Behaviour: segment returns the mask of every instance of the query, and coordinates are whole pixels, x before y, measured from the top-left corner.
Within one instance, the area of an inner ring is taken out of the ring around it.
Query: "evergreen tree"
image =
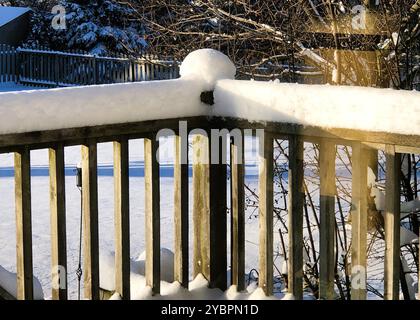
[[[25,45],[33,47],[45,46],[55,50],[65,50],[74,49],[88,51],[93,54],[104,55],[108,55],[114,53],[122,53],[136,55],[140,54],[147,46],[144,36],[145,32],[140,21],[134,18],[134,10],[128,6],[111,0],[76,0],[70,1],[64,0],[58,1],[32,1],[18,0],[19,5],[31,7],[34,11],[32,17],[32,29]],[[65,24],[66,28],[57,30],[53,28],[52,22],[56,14],[51,12],[52,8],[57,4],[61,5],[65,10]]]

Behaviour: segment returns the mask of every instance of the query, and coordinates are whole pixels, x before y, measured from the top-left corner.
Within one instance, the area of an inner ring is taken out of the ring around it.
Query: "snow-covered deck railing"
[[[227,289],[227,235],[226,216],[227,166],[221,154],[215,155],[214,142],[227,139],[229,132],[221,131],[216,135],[204,135],[212,129],[264,129],[264,140],[260,134],[259,192],[260,246],[259,285],[268,296],[273,292],[273,144],[275,139],[287,139],[289,143],[289,233],[288,290],[297,299],[302,299],[303,237],[303,145],[306,140],[320,144],[320,217],[320,298],[331,299],[333,295],[335,255],[334,251],[335,145],[344,144],[352,147],[352,264],[359,286],[352,288],[352,299],[366,299],[366,274],[358,271],[366,267],[366,238],[368,207],[368,167],[375,167],[375,149],[385,149],[387,162],[385,224],[386,243],[385,270],[385,298],[398,299],[399,286],[399,217],[400,199],[399,194],[400,152],[420,153],[420,93],[373,89],[314,86],[227,80],[233,78],[236,69],[226,57],[215,51],[204,50],[189,55],[181,66],[182,79],[165,81],[0,94],[0,152],[15,152],[15,183],[17,242],[17,298],[33,299],[30,164],[30,150],[48,147],[50,156],[51,254],[53,266],[66,266],[66,244],[64,170],[64,146],[81,145],[84,231],[84,278],[85,298],[99,299],[99,262],[97,174],[97,143],[114,141],[115,216],[115,248],[116,252],[115,289],[124,299],[130,299],[130,249],[128,155],[128,140],[143,137],[145,154],[146,280],[155,295],[160,292],[160,217],[159,164],[155,156],[159,148],[159,130],[172,129],[175,136],[174,163],[175,280],[187,287],[189,278],[188,236],[189,232],[188,164],[187,160],[188,132],[201,128],[200,133],[194,132],[193,147],[193,224],[194,236],[193,275],[204,274],[212,287]],[[228,181],[231,187],[231,282],[241,290],[245,287],[244,169],[242,137],[231,142],[231,176]],[[56,283],[60,277],[53,277],[53,299],[67,299],[67,288]],[[187,121],[188,131],[184,132],[179,121]]]

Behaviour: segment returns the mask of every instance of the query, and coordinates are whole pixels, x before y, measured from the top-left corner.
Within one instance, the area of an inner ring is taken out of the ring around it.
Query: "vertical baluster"
[[[272,295],[273,291],[273,205],[274,198],[273,193],[273,171],[274,173],[273,165],[274,157],[273,145],[274,141],[272,135],[266,132],[264,137],[260,137],[259,184],[259,280],[259,285],[264,291],[266,295]]]
[[[130,246],[129,207],[129,152],[128,141],[125,137],[119,140],[114,142],[114,184],[115,228],[115,271],[116,269],[115,284],[116,290],[124,300],[130,300]]]
[[[368,155],[359,142],[355,142],[352,147],[352,214],[351,218],[352,224],[352,281],[351,298],[354,300],[362,300],[366,299],[366,273],[367,227],[367,216],[368,212],[367,197],[368,192],[367,185]]]
[[[160,193],[159,164],[157,160],[159,143],[156,139],[156,135],[152,135],[152,137],[144,139],[144,144],[145,150],[144,154],[145,158],[145,200],[146,222],[146,284],[151,287],[153,294],[160,294]]]
[[[32,250],[32,237],[31,214],[31,190],[30,167],[30,151],[28,148],[24,148],[15,153],[14,157],[15,167],[15,199],[16,221],[16,233],[17,237],[16,242],[17,264],[17,299],[22,300],[28,300],[33,299],[33,273]]]
[[[211,161],[209,168],[210,213],[210,288],[218,288],[224,291],[227,287],[227,196],[227,161],[228,135],[224,132],[211,131],[210,148],[209,152]]]
[[[231,146],[231,218],[231,258],[232,280],[232,285],[236,285],[239,292],[245,289],[245,192],[244,179],[245,173],[244,166],[245,162],[244,157],[244,148],[245,148],[243,135],[241,133],[241,137],[232,137]]]
[[[55,147],[49,149],[50,190],[51,231],[51,245],[52,249],[51,253],[52,265],[52,300],[67,300],[67,263],[66,240],[66,214],[65,191],[65,173],[64,150],[63,145],[58,145]]]
[[[303,164],[303,152],[304,148],[302,139],[298,136],[291,136],[289,140],[289,221],[288,225],[289,229],[289,249],[288,272],[288,291],[298,300],[302,299],[303,295],[303,284],[302,280],[303,276],[303,197],[304,193],[303,188],[304,171]]]
[[[193,254],[193,267],[194,265],[193,276],[196,277],[200,273],[209,280],[210,278],[210,219],[209,174],[209,139],[205,132],[202,134],[197,134],[193,136],[193,219],[194,237],[193,241],[194,245]]]
[[[188,155],[188,136],[186,132],[184,136],[181,133],[175,136],[175,153],[174,176],[174,194],[175,236],[175,264],[174,268],[175,274],[175,281],[178,281],[183,287],[188,288],[189,266],[188,238],[189,226],[189,208],[188,204],[189,190]]]
[[[401,154],[395,152],[395,146],[391,145],[386,145],[385,151],[386,157],[386,180],[385,225],[385,242],[386,248],[385,253],[384,274],[384,297],[388,300],[398,300],[399,298],[400,255],[400,174]]]
[[[334,299],[334,292],[335,256],[334,252],[335,226],[335,158],[336,152],[335,145],[329,141],[322,141],[320,148],[320,273],[319,298],[330,300]]]
[[[90,143],[87,145],[82,146],[82,182],[83,204],[83,228],[84,236],[83,240],[84,246],[84,298],[95,300],[99,299],[99,252],[98,229],[98,197],[97,174],[97,147],[96,143]]]

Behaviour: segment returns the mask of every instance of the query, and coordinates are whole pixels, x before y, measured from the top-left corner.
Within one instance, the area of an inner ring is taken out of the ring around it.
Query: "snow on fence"
[[[64,52],[54,51],[47,49],[33,49],[15,48],[5,45],[0,45],[0,82],[13,81],[23,84],[47,86],[52,87],[64,87],[69,86],[103,84],[156,80],[173,79],[179,77],[177,63],[156,58],[156,57],[145,55],[141,58],[130,58],[126,56],[103,57],[89,54],[82,52]]]
[[[193,261],[193,277],[203,275],[210,287],[224,290],[228,287],[227,260],[231,261],[231,283],[237,291],[245,290],[245,219],[244,174],[243,139],[231,139],[230,178],[222,155],[211,146],[222,139],[228,140],[229,132],[221,131],[218,136],[195,132],[192,145],[193,156],[192,207],[193,226],[189,226],[189,183],[188,168],[183,150],[188,144],[188,138],[179,127],[179,121],[187,121],[189,130],[201,128],[206,132],[212,129],[264,129],[264,139],[259,139],[259,288],[265,297],[273,294],[273,164],[275,139],[288,139],[289,177],[288,253],[288,291],[296,300],[303,297],[303,270],[304,141],[320,144],[320,269],[319,298],[334,299],[335,227],[335,145],[346,145],[352,147],[352,229],[352,281],[357,284],[351,288],[351,299],[366,299],[366,265],[368,210],[368,168],[372,171],[377,164],[377,150],[385,150],[386,164],[385,240],[386,244],[384,285],[386,299],[398,299],[400,267],[400,153],[420,153],[419,108],[420,94],[408,92],[399,93],[394,97],[381,90],[348,89],[329,87],[314,87],[314,92],[308,86],[294,85],[287,87],[271,83],[237,82],[232,80],[236,69],[226,56],[211,50],[203,50],[188,55],[181,67],[181,79],[134,84],[124,84],[0,94],[0,152],[15,152],[15,192],[17,239],[17,298],[34,299],[32,254],[30,150],[48,148],[50,157],[50,185],[52,265],[67,266],[65,217],[64,146],[82,145],[82,174],[84,245],[84,298],[100,299],[101,280],[99,273],[97,143],[114,142],[115,264],[113,280],[115,293],[123,299],[133,298],[130,283],[129,160],[129,139],[144,138],[146,242],[145,283],[153,294],[163,293],[161,279],[159,163],[156,156],[159,149],[158,131],[170,128],[175,136],[174,160],[174,219],[175,239],[174,280],[187,290],[189,279],[189,260]],[[360,97],[369,98],[365,107],[379,109],[378,100],[388,116],[398,123],[403,112],[411,113],[414,135],[400,129],[408,123],[392,126],[387,122],[381,125],[357,127],[344,119],[350,115],[375,120],[374,115],[357,108],[348,101],[334,100],[341,93],[345,99],[360,101]],[[228,260],[226,208],[228,184],[231,191],[231,255]],[[67,288],[57,285],[60,277],[52,277],[52,299],[67,299]],[[190,228],[194,235],[193,257],[189,257],[188,238]],[[316,117],[323,107],[327,109],[328,125]],[[201,100],[212,102],[208,97],[214,89],[215,103],[212,107]],[[403,111],[396,108],[398,100]],[[345,111],[351,105],[354,109]]]

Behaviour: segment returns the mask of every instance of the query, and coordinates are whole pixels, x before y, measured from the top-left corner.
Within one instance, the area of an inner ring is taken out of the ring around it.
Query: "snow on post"
[[[181,65],[180,70],[181,77],[184,79],[198,79],[205,82],[205,91],[213,91],[218,80],[229,79],[235,79],[236,68],[232,61],[225,54],[213,49],[201,49],[191,53],[186,57]]]

